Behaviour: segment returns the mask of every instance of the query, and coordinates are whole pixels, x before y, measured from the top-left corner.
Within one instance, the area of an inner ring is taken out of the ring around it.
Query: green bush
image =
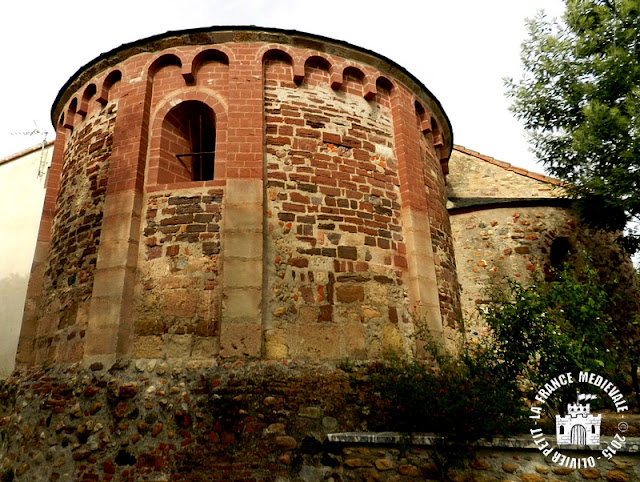
[[[447,444],[467,445],[481,438],[490,438],[497,435],[507,435],[521,431],[523,427],[524,410],[516,380],[508,378],[490,347],[477,347],[473,350],[465,349],[460,357],[455,357],[441,353],[434,345],[430,349],[433,358],[430,362],[411,360],[394,356],[368,367],[371,384],[369,403],[373,428],[377,430],[394,430],[406,432],[426,432],[441,435]]]
[[[624,386],[628,381],[621,367],[628,366],[628,351],[617,339],[622,327],[616,326],[610,314],[617,301],[603,287],[595,270],[586,265],[579,271],[568,266],[555,273],[553,281],[544,281],[535,277],[527,286],[512,280],[506,280],[504,284],[493,288],[490,294],[490,302],[482,310],[482,314],[491,330],[498,356],[510,377],[522,379],[532,395],[549,380],[563,373],[585,371],[593,371],[606,376],[611,380]]]
[[[482,308],[482,315],[491,330],[491,335],[477,345],[466,345],[458,356],[446,354],[434,343],[427,343],[426,348],[431,357],[428,361],[394,356],[367,366],[367,377],[352,376],[353,385],[360,388],[358,401],[367,417],[369,429],[381,431],[393,430],[408,433],[432,433],[441,437],[442,443],[437,450],[459,458],[461,450],[479,439],[501,435],[505,436],[528,431],[528,402],[540,387],[559,374],[583,370],[596,372],[619,384],[629,353],[616,340],[622,329],[616,328],[610,313],[617,301],[601,284],[596,271],[585,264],[579,271],[568,267],[554,274],[552,282],[535,278],[528,286],[509,279],[491,290],[489,303]]]

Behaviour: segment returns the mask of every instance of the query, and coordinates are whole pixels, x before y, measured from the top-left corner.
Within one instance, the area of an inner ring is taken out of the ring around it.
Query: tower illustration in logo
[[[600,445],[600,433],[601,415],[594,416],[590,414],[590,403],[582,404],[579,402],[592,400],[598,397],[592,394],[582,394],[577,392],[577,403],[567,405],[567,415],[563,417],[556,415],[556,439],[558,445]]]

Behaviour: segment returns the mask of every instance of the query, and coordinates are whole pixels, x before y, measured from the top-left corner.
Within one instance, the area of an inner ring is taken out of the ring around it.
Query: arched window
[[[214,174],[215,149],[216,141],[215,115],[212,109],[204,103],[197,101],[184,101],[169,111],[164,119],[162,127],[161,156],[162,172],[158,176],[165,182],[196,181],[204,181],[213,180]]]
[[[564,434],[564,426],[561,425],[559,428],[559,434],[562,435]]]

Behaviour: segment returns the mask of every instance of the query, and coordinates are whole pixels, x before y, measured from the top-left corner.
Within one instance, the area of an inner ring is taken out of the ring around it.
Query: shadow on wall
[[[0,279],[0,379],[10,375],[14,368],[16,352],[22,319],[28,281],[28,276],[12,273]]]

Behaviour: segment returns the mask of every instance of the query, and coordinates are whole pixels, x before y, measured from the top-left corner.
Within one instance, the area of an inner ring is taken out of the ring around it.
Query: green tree
[[[531,139],[534,153],[545,165],[551,174],[568,183],[570,193],[578,199],[577,207],[585,219],[598,227],[617,230],[632,222],[640,220],[640,84],[640,0],[566,0],[566,11],[561,21],[550,21],[542,12],[528,22],[529,35],[522,47],[523,76],[520,80],[506,79],[507,95],[513,99],[512,110],[523,123]],[[638,247],[638,235],[630,232],[629,245],[635,251]]]

